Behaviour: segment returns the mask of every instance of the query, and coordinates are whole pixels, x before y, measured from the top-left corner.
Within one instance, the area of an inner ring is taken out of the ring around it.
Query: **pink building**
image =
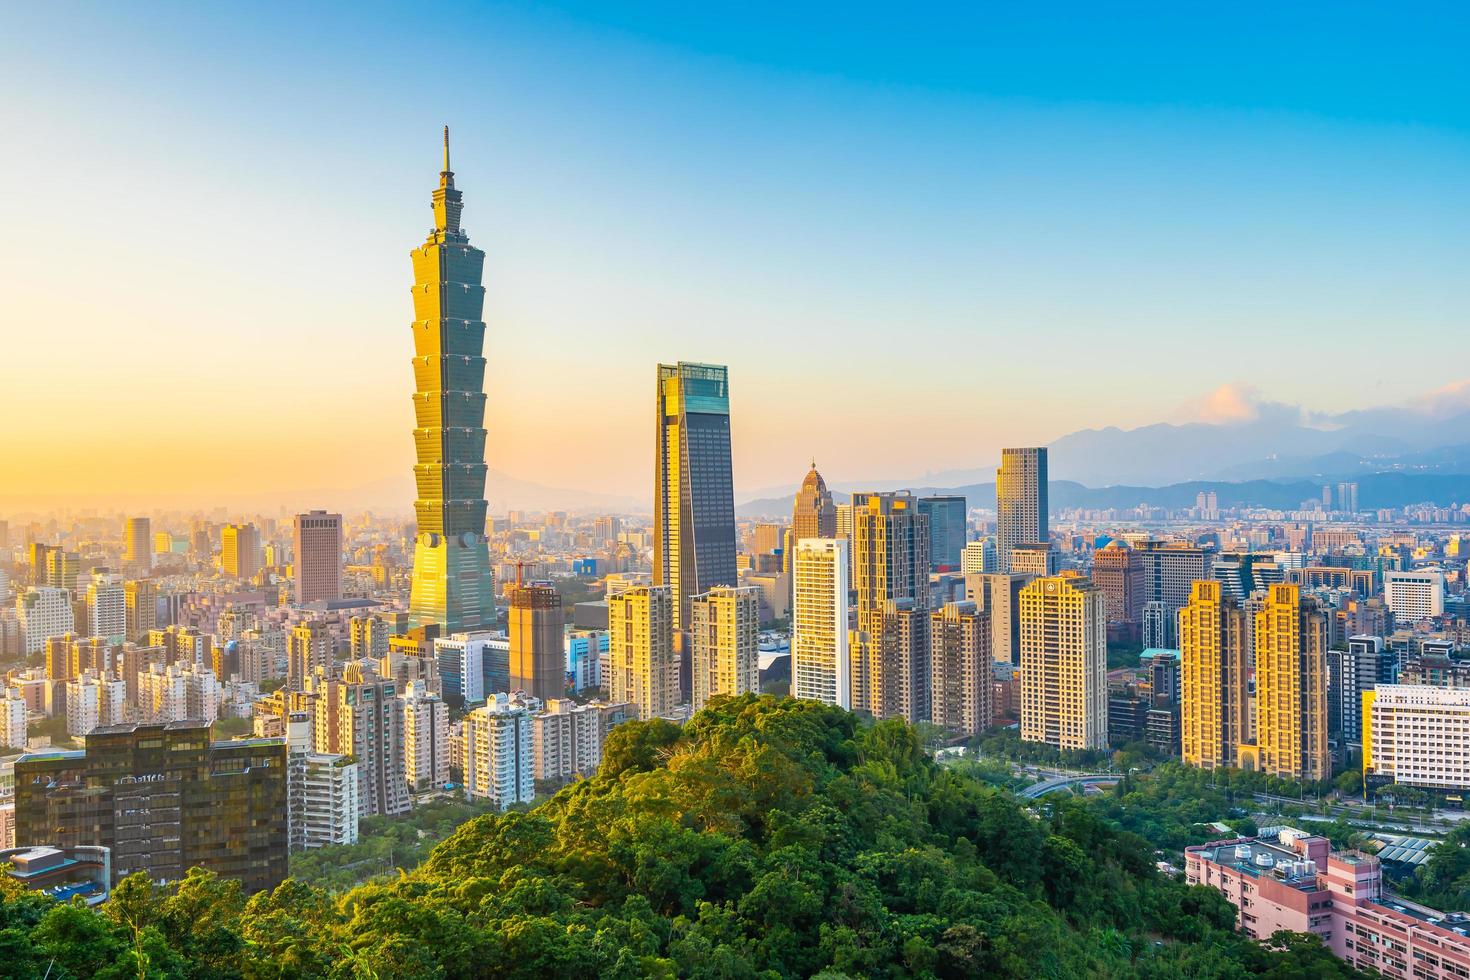
[[[296,601],[298,605],[341,598],[342,560],[343,535],[341,515],[317,510],[296,516],[294,536],[294,564],[296,584]]]
[[[1238,910],[1240,931],[1256,939],[1266,940],[1278,929],[1320,935],[1338,957],[1357,967],[1376,970],[1386,976],[1430,980],[1470,980],[1470,919],[1462,913],[1444,913],[1385,894],[1379,859],[1358,853],[1331,853],[1327,839],[1284,832],[1276,839],[1234,839],[1185,849],[1187,881],[1220,890]]]

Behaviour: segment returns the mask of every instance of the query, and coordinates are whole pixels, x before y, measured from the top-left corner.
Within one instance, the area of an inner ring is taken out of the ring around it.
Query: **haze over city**
[[[1249,26],[1176,9],[967,13],[949,30],[875,7],[744,10],[497,5],[457,11],[451,21],[387,8],[363,18],[332,8],[74,5],[6,11],[0,118],[15,147],[0,160],[7,229],[0,251],[7,343],[0,385],[1,453],[28,465],[8,468],[0,492],[7,508],[124,503],[386,506],[409,492],[405,243],[428,227],[420,192],[441,123],[453,124],[468,226],[487,255],[488,438],[492,510],[537,496],[496,487],[497,479],[648,503],[648,363],[657,358],[725,362],[731,369],[737,499],[793,486],[814,455],[835,481],[899,480],[993,467],[1001,444],[1046,444],[1078,429],[1188,421],[1239,422],[1265,403],[1298,406],[1309,419],[1419,400],[1466,381],[1462,363],[1432,353],[1463,326],[1470,242],[1463,182],[1470,160],[1464,59],[1440,56],[1455,31],[1426,29],[1430,14],[1356,6],[1278,11]],[[1408,355],[1402,370],[1366,372],[1389,340]]]

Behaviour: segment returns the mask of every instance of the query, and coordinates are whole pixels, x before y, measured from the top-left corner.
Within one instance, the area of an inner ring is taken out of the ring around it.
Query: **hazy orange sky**
[[[737,497],[798,480],[813,455],[833,479],[903,477],[991,463],[1000,444],[1041,444],[1077,428],[1199,418],[1247,384],[1267,398],[1333,411],[1409,399],[1470,373],[1432,352],[1463,334],[1469,238],[1464,70],[1427,59],[1385,81],[1327,35],[1284,29],[1280,45],[1254,43],[1251,82],[1229,80],[1238,39],[1201,30],[1198,66],[1131,49],[1129,24],[955,24],[991,53],[947,46],[935,24],[887,32],[858,18],[813,52],[776,46],[777,26],[618,22],[591,9],[493,8],[456,25],[389,12],[365,22],[324,7],[11,7],[0,14],[0,124],[9,139],[0,160],[0,513],[65,500],[308,498],[301,505],[411,494],[410,252],[427,230],[441,124],[450,123],[471,241],[487,252],[489,465],[532,483],[645,498],[651,482],[653,366],[680,358],[730,364]],[[1110,70],[1087,71],[1097,49],[1110,51]]]

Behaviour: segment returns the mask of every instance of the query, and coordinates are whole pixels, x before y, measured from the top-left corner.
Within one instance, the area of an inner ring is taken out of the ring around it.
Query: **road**
[[[1051,792],[1079,785],[1090,785],[1098,783],[1115,783],[1122,777],[1118,774],[1103,774],[1058,775],[1020,790],[1017,795],[1029,799],[1036,799]]]

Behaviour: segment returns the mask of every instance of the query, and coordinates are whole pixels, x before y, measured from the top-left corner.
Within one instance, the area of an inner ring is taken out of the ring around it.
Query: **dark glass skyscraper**
[[[737,575],[727,367],[681,362],[675,365],[659,365],[657,374],[653,584],[673,586],[675,631],[687,628],[691,599],[717,585],[737,585]]]
[[[931,571],[958,571],[967,537],[966,523],[967,515],[967,502],[964,496],[932,496],[918,499],[918,512],[927,517],[929,523]]]
[[[438,623],[444,635],[494,624],[494,587],[486,534],[484,392],[483,252],[471,246],[460,224],[462,197],[450,168],[447,126],[440,186],[433,193],[434,226],[424,244],[412,252],[414,274],[415,416],[417,534],[410,602],[410,624],[415,627]]]

